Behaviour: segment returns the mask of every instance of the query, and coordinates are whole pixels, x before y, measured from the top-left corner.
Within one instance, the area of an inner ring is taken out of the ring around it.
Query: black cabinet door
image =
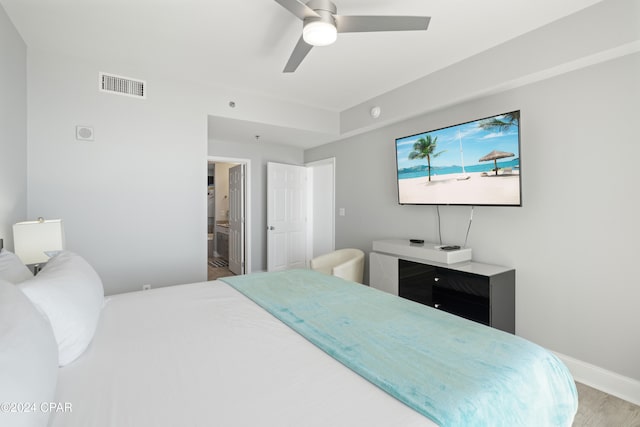
[[[433,284],[436,277],[436,267],[432,266],[399,259],[399,279],[398,296],[427,305],[433,306],[432,294]]]
[[[490,326],[489,277],[481,276],[415,262],[399,259],[399,296]]]
[[[448,269],[437,267],[432,292],[432,296],[433,306],[439,309],[486,325],[490,325],[489,278],[485,276],[480,276]]]

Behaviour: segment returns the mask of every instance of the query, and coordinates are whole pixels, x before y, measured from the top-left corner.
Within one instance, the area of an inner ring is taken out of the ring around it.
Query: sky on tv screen
[[[430,135],[432,139],[437,138],[434,153],[441,153],[436,156],[431,156],[431,174],[438,174],[461,173],[463,165],[466,172],[478,172],[489,171],[495,167],[493,161],[480,161],[479,159],[495,150],[513,154],[514,155],[497,160],[499,167],[513,166],[517,167],[519,163],[519,122],[516,122],[506,129],[483,129],[479,124],[485,120],[490,120],[494,117],[499,120],[504,119],[504,114],[488,118],[401,138],[396,140],[398,170],[398,175],[400,179],[420,176],[427,173],[423,170],[416,171],[417,166],[427,166],[427,159],[408,159],[417,140]]]

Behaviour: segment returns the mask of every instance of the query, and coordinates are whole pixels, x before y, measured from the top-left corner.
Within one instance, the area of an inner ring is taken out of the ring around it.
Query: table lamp
[[[40,264],[46,263],[49,259],[52,252],[58,251],[64,249],[64,236],[62,223],[62,219],[48,220],[39,217],[37,221],[26,221],[17,223],[13,225],[14,242],[14,249],[15,253],[25,265],[35,265],[34,269],[36,274],[40,268]]]

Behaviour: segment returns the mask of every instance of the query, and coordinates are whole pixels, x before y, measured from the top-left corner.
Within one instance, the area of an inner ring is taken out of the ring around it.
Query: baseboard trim
[[[640,406],[640,381],[633,379],[565,355],[560,353],[554,352],[565,364],[568,368],[576,381],[610,394]]]

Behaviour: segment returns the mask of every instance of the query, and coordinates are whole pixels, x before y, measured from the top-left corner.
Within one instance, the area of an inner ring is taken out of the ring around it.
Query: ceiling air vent
[[[139,98],[146,98],[146,89],[145,91],[146,82],[126,77],[110,74],[99,72],[99,87],[100,91]]]

